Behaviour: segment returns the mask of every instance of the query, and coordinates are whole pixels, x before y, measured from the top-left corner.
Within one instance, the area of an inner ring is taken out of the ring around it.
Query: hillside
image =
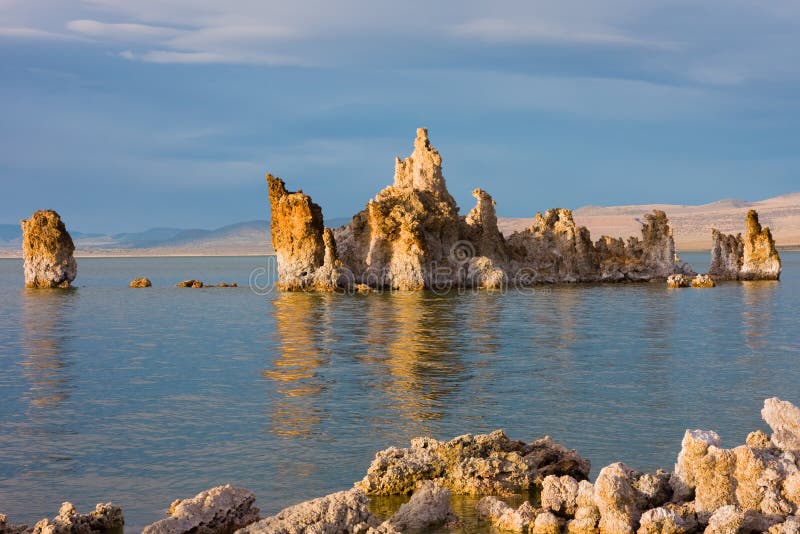
[[[756,202],[725,200],[699,206],[659,204],[605,207],[587,206],[573,211],[577,224],[587,226],[594,241],[602,235],[621,236],[640,235],[640,220],[644,214],[655,209],[664,210],[670,219],[678,251],[708,250],[711,244],[710,229],[713,226],[726,233],[743,232],[745,215],[748,209],[757,209],[762,223],[770,227],[779,247],[800,247],[800,192]],[[71,232],[77,248],[76,256],[158,256],[181,255],[260,255],[273,253],[267,221],[259,220],[233,224],[213,230],[200,229],[154,228],[141,232],[113,234]],[[21,253],[21,231],[18,224],[0,224],[0,257],[19,257]],[[524,229],[532,223],[532,218],[501,218],[498,225],[505,235]],[[334,227],[348,223],[348,218],[335,218],[325,222]]]

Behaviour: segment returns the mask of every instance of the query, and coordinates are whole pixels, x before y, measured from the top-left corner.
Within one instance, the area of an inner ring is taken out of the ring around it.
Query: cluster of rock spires
[[[666,214],[658,209],[645,216],[641,237],[617,238],[605,236],[593,243],[587,229],[576,225],[570,210],[559,208],[537,214],[531,227],[506,237],[499,232],[494,200],[485,190],[472,191],[477,203],[466,216],[460,216],[458,207],[446,187],[440,154],[431,146],[426,128],[417,129],[413,152],[406,160],[396,159],[394,183],[379,193],[346,225],[333,230],[324,226],[322,209],[301,191],[289,192],[280,178],[267,174],[273,245],[277,256],[278,274],[277,288],[284,290],[316,290],[359,289],[364,287],[408,290],[471,287],[497,288],[512,285],[522,286],[539,283],[637,281],[664,279],[674,274],[695,275],[691,267],[678,261],[671,229]],[[738,263],[737,278],[755,279],[773,271],[772,262],[778,258],[768,230],[765,237],[750,238],[749,225],[743,260]]]
[[[760,226],[756,210],[749,210],[746,219],[746,234],[729,235],[723,234],[716,229],[712,229],[712,257],[709,273],[713,278],[720,280],[778,280],[781,272],[781,261],[769,228]]]
[[[546,438],[529,443],[511,440],[500,430],[487,435],[464,435],[445,442],[427,438],[413,439],[410,448],[391,447],[377,454],[365,477],[352,488],[292,506],[261,520],[253,492],[228,485],[209,489],[190,499],[174,501],[165,518],[145,528],[143,534],[276,534],[313,533],[392,534],[443,526],[457,529],[461,522],[450,506],[451,494],[484,495],[476,504],[477,515],[501,531],[537,534],[691,534],[800,533],[800,407],[773,397],[765,401],[761,416],[772,429],[771,437],[759,430],[750,433],[743,445],[730,449],[721,448],[718,434],[707,430],[686,430],[673,472],[642,473],[618,461],[601,469],[594,483],[588,482],[589,461]],[[0,534],[96,534],[118,532],[123,523],[122,510],[111,504],[100,504],[91,514],[79,515],[71,504],[65,502],[55,520],[42,520],[33,528],[9,525],[6,517],[0,514]],[[394,514],[383,522],[369,510],[370,495],[412,495]],[[497,496],[534,495],[539,488],[539,498],[513,508]]]

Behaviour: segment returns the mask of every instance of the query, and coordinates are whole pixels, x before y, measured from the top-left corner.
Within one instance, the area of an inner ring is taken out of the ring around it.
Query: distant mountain
[[[602,235],[621,236],[640,235],[641,221],[644,214],[656,209],[664,210],[670,219],[678,251],[708,250],[711,244],[710,230],[712,226],[726,233],[744,232],[744,218],[748,209],[757,209],[762,224],[770,226],[777,243],[781,247],[800,247],[800,192],[755,202],[728,199],[697,206],[658,204],[603,207],[587,206],[573,210],[576,223],[587,227],[594,241]],[[112,234],[71,232],[79,256],[94,256],[219,255],[260,255],[273,253],[268,222],[264,220],[255,220],[230,225],[212,230],[202,229],[154,228],[141,232]],[[16,257],[21,255],[21,231],[18,224],[1,224],[0,229],[0,255]],[[532,225],[533,218],[501,218],[497,221],[501,230],[506,236]],[[325,221],[327,226],[335,228],[348,223],[351,218],[332,218]]]

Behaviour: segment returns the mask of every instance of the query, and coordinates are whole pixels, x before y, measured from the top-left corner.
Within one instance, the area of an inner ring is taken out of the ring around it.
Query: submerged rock
[[[420,529],[445,524],[456,526],[458,519],[450,506],[450,499],[451,493],[449,489],[439,487],[431,481],[424,481],[414,493],[409,501],[401,506],[398,510],[388,521],[388,525],[399,531],[404,531],[408,529]]]
[[[213,287],[226,288],[237,288],[239,284],[235,282],[229,283],[222,282],[217,284]]]
[[[33,534],[104,534],[114,532],[121,532],[124,524],[123,513],[121,508],[110,503],[97,504],[94,510],[86,514],[79,514],[71,503],[64,501],[57,516],[51,520],[47,519],[40,520],[29,532]]]
[[[191,499],[177,500],[170,507],[168,517],[146,527],[141,534],[227,534],[259,520],[259,509],[254,506],[255,495],[248,490],[227,484],[203,491]]]
[[[389,495],[411,493],[420,481],[433,480],[437,485],[451,489],[455,494],[493,494],[500,495],[516,493],[530,488],[550,474],[560,475],[567,474],[580,479],[588,478],[590,463],[575,452],[555,443],[548,437],[529,443],[509,439],[501,430],[485,435],[463,435],[446,442],[428,438],[414,438],[409,449],[392,447],[378,453],[369,468],[366,477],[356,485],[369,494]]]
[[[778,280],[781,272],[781,261],[769,228],[760,226],[756,210],[750,210],[746,217],[746,234],[726,235],[712,228],[712,255],[709,275],[720,280]]]
[[[204,288],[204,283],[198,280],[190,279],[189,280],[185,280],[176,284],[176,287],[185,288]]]
[[[407,290],[446,289],[454,286],[490,288],[546,282],[640,281],[666,277],[675,273],[694,274],[690,268],[678,266],[672,234],[665,212],[658,211],[645,215],[641,238],[615,239],[605,236],[594,245],[587,229],[574,224],[571,210],[560,208],[538,213],[531,227],[505,238],[498,229],[494,200],[485,190],[475,189],[476,206],[464,217],[460,217],[457,204],[447,189],[442,170],[442,157],[432,146],[426,129],[419,128],[410,157],[396,160],[394,183],[383,190],[345,225],[332,231],[324,228],[321,208],[302,192],[287,192],[283,181],[268,175],[273,237],[278,266],[278,288],[285,290],[329,290],[361,286]]]
[[[392,534],[397,532],[386,523],[382,524],[368,509],[368,501],[365,493],[358,488],[335,493],[286,508],[275,515],[251,524],[236,531],[236,534],[292,534],[315,533],[357,534]]]
[[[147,277],[141,277],[135,279],[130,282],[129,287],[134,288],[145,288],[153,286],[151,282]]]
[[[29,219],[20,221],[23,235],[22,242],[24,265],[25,286],[29,288],[69,288],[77,273],[77,263],[73,255],[75,249],[72,239],[58,213],[52,210],[41,210],[34,213]]]
[[[715,287],[716,285],[713,279],[709,275],[705,274],[699,274],[691,280],[691,287],[700,288],[708,288]]]

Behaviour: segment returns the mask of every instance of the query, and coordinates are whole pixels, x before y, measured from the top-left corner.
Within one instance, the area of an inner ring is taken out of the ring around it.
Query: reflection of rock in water
[[[752,350],[763,348],[767,345],[766,333],[770,330],[771,318],[770,310],[775,293],[779,285],[777,281],[755,281],[741,283],[744,300],[742,311],[742,322],[747,346]]]
[[[25,290],[22,299],[22,336],[21,345],[23,374],[30,384],[30,403],[32,408],[56,408],[69,398],[72,385],[68,370],[71,362],[63,356],[71,336],[70,315],[67,311],[77,294],[69,291],[42,291]]]
[[[280,353],[272,362],[272,367],[263,372],[264,377],[277,383],[276,391],[281,395],[273,405],[271,414],[272,430],[277,436],[290,437],[315,434],[323,419],[323,412],[318,401],[320,396],[327,388],[326,382],[318,373],[318,369],[330,363],[324,340],[330,335],[329,307],[335,294],[281,293],[273,301],[277,340]]]
[[[418,423],[412,430],[419,433],[430,432],[430,427],[424,422],[442,418],[448,397],[454,393],[465,379],[465,367],[461,358],[462,349],[468,345],[470,333],[464,331],[467,318],[457,309],[458,297],[439,297],[423,292],[400,292],[368,299],[368,316],[371,320],[371,327],[365,334],[367,349],[366,361],[375,366],[373,372],[392,401],[391,409],[401,418]]]

